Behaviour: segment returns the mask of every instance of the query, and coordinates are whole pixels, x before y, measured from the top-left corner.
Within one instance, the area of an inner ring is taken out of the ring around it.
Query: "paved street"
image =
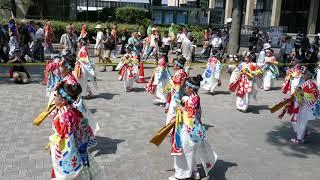
[[[274,114],[270,114],[268,107],[283,99],[279,89],[281,81],[276,82],[277,90],[266,92],[259,90],[257,102],[253,101],[248,113],[242,113],[235,110],[235,96],[227,91],[228,75],[224,74],[222,81],[223,85],[217,89],[217,95],[212,96],[200,90],[201,102],[203,113],[203,121],[208,129],[207,134],[208,142],[212,145],[219,157],[217,164],[206,179],[219,180],[318,180],[320,167],[320,121],[312,123],[313,132],[310,144],[300,145],[293,145],[289,142],[291,130],[288,121],[279,121]],[[169,138],[159,147],[149,143],[151,136],[163,126],[165,122],[164,108],[152,104],[152,97],[144,91],[144,84],[135,84],[135,92],[125,93],[123,87],[123,83],[117,80],[118,75],[109,68],[107,73],[98,73],[99,89],[96,98],[85,101],[93,114],[93,118],[99,121],[101,129],[98,133],[97,138],[99,144],[92,153],[97,161],[104,168],[109,180],[164,180],[173,174],[173,159],[170,155]],[[47,102],[45,95],[45,86],[40,85],[40,73],[37,67],[29,67],[34,82],[26,85],[15,85],[7,79],[0,79],[0,133],[1,137],[0,144],[0,179],[43,180],[49,179],[51,170],[51,163],[49,154],[42,147],[47,144],[50,130],[50,120],[48,119],[39,127],[32,126],[32,120],[45,106]],[[199,67],[193,67],[192,74],[204,71]],[[152,69],[147,67],[145,74],[149,77]],[[0,68],[1,72],[8,68]],[[289,119],[286,115],[285,120]]]

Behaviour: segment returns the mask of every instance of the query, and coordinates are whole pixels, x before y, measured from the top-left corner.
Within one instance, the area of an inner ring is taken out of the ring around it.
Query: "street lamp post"
[[[89,4],[89,0],[87,0],[86,3],[86,21],[88,21],[88,14]]]

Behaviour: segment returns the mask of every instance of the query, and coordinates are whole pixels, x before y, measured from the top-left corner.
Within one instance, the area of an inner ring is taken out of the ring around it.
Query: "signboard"
[[[276,27],[270,27],[269,34],[269,40],[272,47],[281,47],[281,41],[285,34],[286,34],[285,29],[284,27],[279,27],[280,26]]]

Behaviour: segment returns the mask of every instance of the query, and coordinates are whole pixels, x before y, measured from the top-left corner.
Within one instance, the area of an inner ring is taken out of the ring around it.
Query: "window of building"
[[[225,0],[216,0],[215,3],[215,8],[224,8],[224,4]]]
[[[164,22],[165,24],[169,24],[173,23],[173,18],[174,14],[173,16],[173,11],[165,11],[165,17]]]
[[[153,23],[156,24],[162,24],[162,11],[160,10],[154,10],[153,13]]]
[[[177,14],[177,24],[184,25],[186,22],[186,18],[187,12],[183,11],[178,11]]]

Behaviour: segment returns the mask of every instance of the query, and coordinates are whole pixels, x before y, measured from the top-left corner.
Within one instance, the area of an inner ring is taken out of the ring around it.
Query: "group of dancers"
[[[51,114],[52,120],[52,133],[49,138],[52,163],[52,179],[62,179],[66,178],[77,179],[106,179],[104,175],[88,152],[90,148],[96,146],[95,134],[99,128],[98,123],[93,123],[83,99],[92,93],[92,89],[97,89],[94,64],[88,57],[88,39],[85,37],[78,40],[79,48],[76,60],[65,55],[54,58],[48,62],[46,69],[47,75],[47,94],[49,98],[48,106],[55,105],[56,109]],[[157,66],[152,72],[151,78],[145,87],[146,91],[154,96],[154,100],[162,105],[167,116],[164,125],[175,124],[169,134],[171,141],[171,153],[174,157],[175,174],[169,178],[170,180],[191,178],[200,179],[197,163],[201,163],[207,175],[217,161],[217,156],[212,147],[207,143],[206,130],[203,125],[200,96],[198,94],[200,87],[214,96],[216,87],[221,85],[222,64],[218,58],[213,56],[208,59],[207,65],[202,75],[190,76],[186,63],[186,59],[182,56],[173,61],[173,76],[164,55],[158,62]],[[307,128],[308,121],[320,117],[319,92],[316,83],[311,79],[315,76],[311,69],[300,65],[295,59],[286,72],[286,77],[281,90],[282,94],[290,94],[284,98],[286,102],[283,110],[278,118],[282,118],[286,113],[292,116],[291,121],[295,135],[291,140],[295,144],[303,143],[310,134]],[[236,93],[236,109],[246,113],[249,106],[251,97],[256,98],[258,87],[267,91],[272,89],[274,79],[278,76],[277,61],[272,54],[272,50],[266,49],[264,59],[256,62],[256,54],[248,52],[241,53],[243,60],[235,60],[231,71],[229,90]],[[133,85],[138,76],[138,72],[141,64],[135,54],[127,53],[121,59],[116,69],[119,70],[119,80],[124,81],[124,88],[127,93],[133,91]],[[87,84],[89,79],[92,85]]]
[[[88,38],[80,38],[78,42],[79,49],[76,60],[72,55],[66,54],[60,54],[55,56],[48,62],[46,67],[47,85],[48,107],[54,107],[49,116],[53,117],[51,134],[49,137],[49,144],[47,147],[50,153],[52,162],[52,170],[51,179],[67,179],[88,180],[88,179],[103,180],[107,178],[101,169],[90,154],[88,150],[96,146],[97,142],[95,138],[95,134],[99,129],[98,124],[93,122],[91,118],[91,114],[84,102],[83,98],[85,98],[91,93],[91,89],[88,83],[88,78],[92,84],[92,88],[97,88],[96,78],[94,71],[94,64],[88,57]]]

